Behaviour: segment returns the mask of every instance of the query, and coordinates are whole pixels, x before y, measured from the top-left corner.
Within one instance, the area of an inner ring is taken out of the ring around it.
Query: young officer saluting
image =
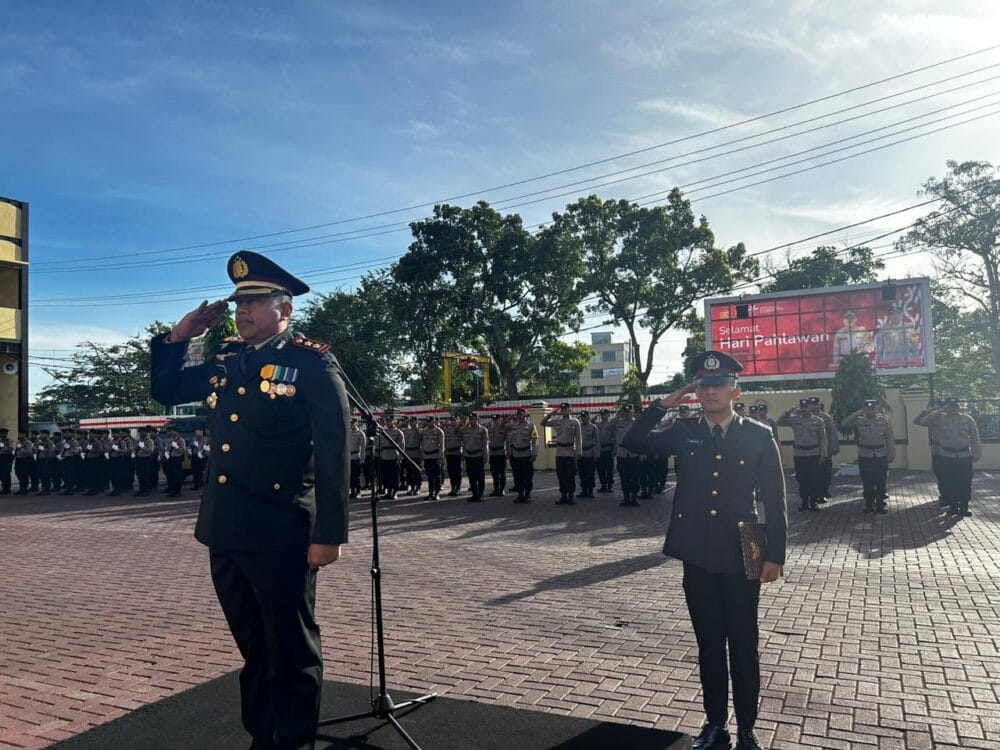
[[[696,381],[649,405],[623,437],[624,448],[636,452],[677,456],[677,485],[663,553],[683,561],[683,589],[699,649],[699,665],[707,723],[693,745],[694,750],[719,750],[731,748],[727,729],[728,707],[727,647],[733,685],[733,699],[738,728],[736,750],[759,750],[761,746],[753,731],[757,716],[760,683],[758,645],[758,604],[761,583],[773,582],[783,575],[787,527],[784,478],[777,448],[769,428],[734,414],[731,403],[740,397],[736,377],[743,365],[723,353],[707,350],[693,361]],[[748,580],[744,569],[739,522],[756,520],[755,500],[764,506],[767,529],[760,580]],[[705,416],[697,420],[675,419],[656,430],[658,423],[691,391],[696,391]]]

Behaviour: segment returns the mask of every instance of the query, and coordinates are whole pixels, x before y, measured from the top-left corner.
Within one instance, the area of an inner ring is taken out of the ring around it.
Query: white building
[[[582,395],[620,394],[624,375],[631,359],[632,349],[630,342],[613,342],[611,332],[592,333],[591,344],[596,351],[588,369],[580,376],[579,381]]]

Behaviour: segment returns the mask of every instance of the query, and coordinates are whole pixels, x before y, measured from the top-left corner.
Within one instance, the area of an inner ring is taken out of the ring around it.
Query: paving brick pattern
[[[607,494],[571,507],[555,506],[554,475],[541,473],[532,505],[513,505],[510,498],[471,505],[462,497],[431,503],[408,497],[380,505],[390,687],[439,692],[527,708],[697,732],[702,721],[695,646],[680,588],[680,565],[659,554],[670,493],[628,510]],[[999,748],[1000,729],[1000,475],[976,474],[972,519],[952,520],[937,511],[928,474],[893,473],[890,515],[862,515],[856,478],[837,478],[834,501],[817,514],[792,511],[786,579],[765,587],[761,607],[763,684],[759,735],[771,748]],[[0,748],[40,748],[237,668],[239,660],[213,596],[205,550],[191,538],[197,500],[190,492],[178,499],[0,497]],[[318,608],[329,677],[367,684],[371,650],[369,505],[357,502],[352,510],[352,540],[346,557],[320,575]]]

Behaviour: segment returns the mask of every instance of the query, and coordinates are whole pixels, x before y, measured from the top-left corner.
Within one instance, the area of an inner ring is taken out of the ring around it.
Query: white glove
[[[119,449],[117,444],[112,444],[111,447],[111,451],[116,452],[118,452]]]
[[[108,459],[110,458],[110,454],[107,452],[105,452],[104,455],[105,458]]]
[[[177,443],[173,441],[170,444],[171,448],[177,449],[179,447]]]
[[[197,454],[197,456],[199,459],[203,459],[203,453],[199,451]]]
[[[93,449],[93,445],[90,443],[89,442],[86,446],[86,450],[88,450],[88,451]]]
[[[207,453],[208,453],[211,451],[211,447],[208,445],[207,444],[204,448],[204,452]]]
[[[136,458],[136,454],[133,450],[133,452],[131,452],[131,458],[134,459]]]

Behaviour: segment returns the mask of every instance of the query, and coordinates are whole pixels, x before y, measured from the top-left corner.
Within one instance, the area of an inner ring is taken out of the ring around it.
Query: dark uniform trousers
[[[888,466],[888,460],[884,457],[858,457],[858,464],[863,486],[863,496],[866,508],[872,508],[877,504],[882,505],[886,496],[886,490]]]
[[[360,457],[352,457],[350,464],[350,473],[349,486],[352,493],[356,494],[361,490],[362,462]]]
[[[175,457],[171,456],[164,463],[164,471],[168,493],[172,494],[181,492],[183,480],[183,458],[179,456]]]
[[[650,496],[653,482],[653,472],[654,466],[652,457],[645,457],[638,460],[637,469],[639,486],[641,495],[648,497]]]
[[[110,459],[108,464],[110,477],[112,488],[115,492],[122,492],[131,489],[132,485],[132,471],[130,459],[124,456],[119,456]]]
[[[638,493],[639,488],[638,475],[638,458],[633,456],[626,457],[620,455],[617,459],[617,465],[619,477],[622,485],[622,490],[626,499],[635,497]]]
[[[461,454],[446,454],[446,462],[450,485],[452,491],[457,493],[461,489],[462,477],[462,458]]]
[[[820,456],[794,456],[795,475],[798,486],[798,492],[804,506],[808,505],[810,501],[817,500],[823,496],[823,491]]]
[[[470,486],[470,491],[473,497],[478,498],[482,498],[485,490],[485,466],[484,457],[480,451],[476,454],[466,453],[466,473],[468,477]]]
[[[760,681],[757,614],[761,581],[748,581],[743,573],[716,573],[686,562],[683,566],[683,589],[699,648],[699,664],[705,713],[708,721],[723,726],[727,724],[729,676],[727,666],[727,658],[733,674],[733,703],[738,725],[742,727],[753,727],[757,718]]]
[[[663,492],[669,475],[669,457],[665,456],[655,456],[653,459],[653,489],[658,492]]]
[[[512,456],[511,461],[514,489],[518,494],[528,497],[533,489],[533,482],[534,466],[532,456]]]
[[[556,471],[559,484],[560,492],[563,496],[572,498],[576,488],[576,458],[572,456],[556,456]]]
[[[943,496],[948,505],[954,510],[963,513],[967,511],[971,497],[971,487],[973,475],[973,463],[971,457],[956,457],[940,456],[939,460],[942,484]]]
[[[506,456],[501,452],[500,454],[491,454],[489,458],[489,464],[491,477],[495,494],[501,494],[505,491],[507,482],[506,465]]]
[[[138,456],[135,461],[135,469],[139,492],[149,492],[155,487],[156,481],[156,460],[154,456]]]
[[[938,502],[945,505],[945,499],[940,468],[940,454],[931,454],[931,464],[932,472],[935,478],[938,494]]]
[[[440,493],[443,480],[443,473],[438,452],[433,458],[423,457],[423,465],[427,476],[428,488],[428,493],[436,495]]]
[[[83,461],[78,454],[67,458],[62,462],[63,466],[64,479],[63,486],[63,494],[67,495],[82,491],[86,488],[83,479]]]
[[[205,472],[206,460],[203,458],[198,458],[196,454],[192,454],[190,457],[191,472],[193,484],[193,489],[198,489],[202,487]]]
[[[595,476],[596,462],[594,458],[590,457],[581,457],[578,462],[578,469],[580,481],[581,491],[586,494],[592,494],[595,486]]]
[[[316,571],[310,570],[303,552],[246,553],[210,551],[212,580],[231,631],[245,662],[240,674],[242,720],[245,728],[255,738],[275,738],[275,748],[313,748],[315,728],[319,713],[323,669],[319,627],[314,618]]]
[[[602,490],[603,489],[611,490],[614,484],[614,454],[613,445],[601,448],[600,455],[597,464],[597,470]]]
[[[56,459],[54,458],[38,458],[36,462],[38,469],[38,475],[40,488],[42,492],[50,492],[52,489]]]
[[[406,477],[407,486],[416,490],[419,490],[422,480],[422,473],[421,469],[422,459],[420,456],[411,456],[410,458],[415,466],[408,461],[404,462],[404,470]]]
[[[391,493],[396,493],[399,489],[399,463],[398,459],[379,459],[378,476],[379,485],[384,492]]]
[[[93,494],[105,491],[108,485],[107,460],[103,456],[85,459],[85,468],[87,491]]]
[[[14,462],[14,471],[19,483],[19,491],[23,494],[28,493],[32,475],[36,473],[35,466],[35,459],[30,457],[16,458]]]
[[[12,481],[11,475],[14,459],[13,454],[0,455],[0,492],[6,494],[10,493]]]

